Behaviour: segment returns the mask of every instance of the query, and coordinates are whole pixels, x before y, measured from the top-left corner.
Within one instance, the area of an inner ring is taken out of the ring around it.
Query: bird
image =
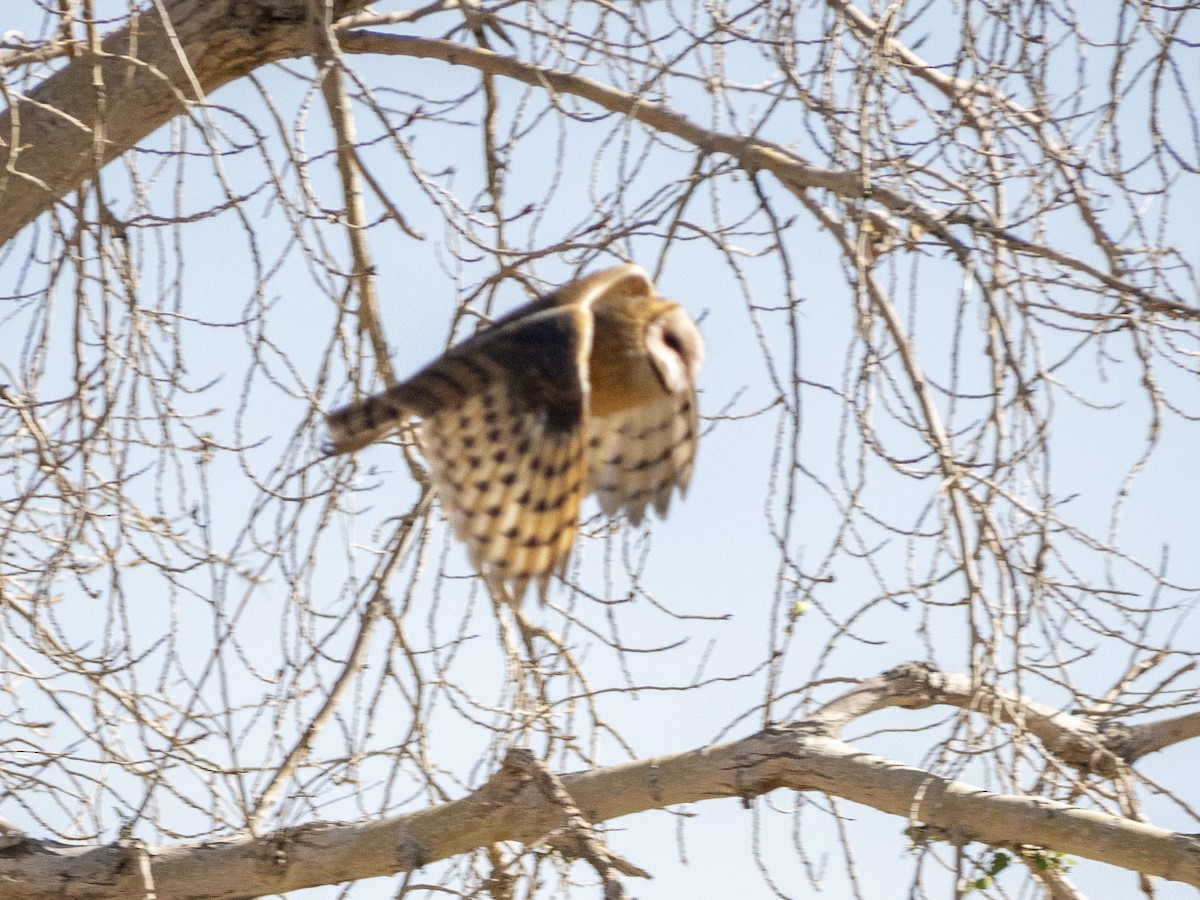
[[[665,518],[674,491],[685,494],[693,469],[699,433],[696,382],[704,357],[704,343],[696,323],[678,303],[659,296],[647,271],[635,264],[623,264],[576,279],[490,323],[402,383],[328,413],[328,454],[352,453],[417,418],[416,441],[427,463],[431,484],[456,537],[465,544],[471,563],[489,587],[519,604],[533,582],[544,605],[551,577],[564,575],[579,525],[579,512],[584,497],[593,493],[606,517],[624,516],[638,526],[650,507]]]

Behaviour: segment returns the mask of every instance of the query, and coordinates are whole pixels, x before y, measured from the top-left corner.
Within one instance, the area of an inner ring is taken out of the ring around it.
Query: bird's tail
[[[325,448],[328,455],[337,455],[352,452],[382,437],[401,426],[413,414],[401,384],[390,390],[363,399],[340,408],[328,414],[326,419],[328,438],[328,443]]]

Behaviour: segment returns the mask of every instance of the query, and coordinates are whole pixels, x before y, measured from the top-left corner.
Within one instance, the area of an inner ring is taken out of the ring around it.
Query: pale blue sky
[[[302,484],[272,471],[298,429],[306,429],[289,471],[312,461],[323,438],[313,412],[348,399],[350,389],[310,397],[344,281],[307,263],[267,185],[261,153],[251,147],[222,157],[221,169],[236,193],[248,193],[242,222],[230,212],[188,224],[180,269],[170,228],[137,231],[143,274],[137,292],[147,330],[176,330],[189,353],[182,382],[203,392],[175,395],[173,406],[221,444],[262,444],[175,472],[150,469],[127,487],[143,504],[171,509],[221,551],[237,550],[246,565],[264,557],[241,532],[253,507],[265,505],[254,529],[266,542],[294,516],[311,530],[322,505],[271,501],[262,487],[297,496]],[[753,671],[783,639],[771,622],[797,594],[776,589],[780,556],[763,510],[781,514],[771,471],[781,413],[775,398],[740,286],[709,241],[686,232],[670,249],[658,286],[701,319],[709,353],[700,384],[704,413],[730,412],[704,435],[692,488],[665,523],[654,523],[642,579],[653,597],[676,614],[717,618],[677,620],[644,599],[610,608],[579,597],[573,607],[585,626],[637,649],[681,644],[665,652],[618,654],[553,610],[530,609],[532,619],[566,635],[596,689],[672,685]],[[315,627],[330,658],[344,658],[360,601],[344,591],[348,546],[359,578],[368,573],[393,516],[408,511],[417,491],[395,447],[376,446],[359,453],[359,495],[321,541],[310,576],[304,559],[281,558],[265,566],[259,585],[208,562],[165,584],[147,567],[121,569],[120,578],[140,600],[128,632],[148,657],[125,677],[182,688],[182,673],[158,674],[153,644],[173,629],[187,677],[199,678],[213,641],[212,599],[239,624],[227,680],[211,675],[203,703],[244,705],[231,720],[242,765],[268,763],[270,675],[305,652],[296,630]],[[796,307],[802,427],[788,553],[816,575],[840,519],[818,481],[837,485],[847,347],[857,323],[834,243],[774,181],[761,177],[777,213],[796,219],[783,233],[796,280],[784,286],[759,218],[737,240],[747,285],[781,372],[788,373],[787,296],[803,301]],[[773,897],[754,867],[753,823],[762,819],[758,844],[779,889],[789,897],[811,893],[792,845],[792,820],[765,810],[795,802],[780,794],[746,809],[734,800],[711,801],[688,810],[690,819],[658,812],[612,823],[614,846],[658,877],[628,886],[642,900],[686,896]],[[459,288],[495,271],[489,254],[463,251],[387,140],[363,149],[363,157],[425,241],[414,241],[386,222],[369,231],[389,349],[398,375],[412,372],[444,347]],[[1129,343],[1120,333],[1109,340],[1103,365],[1090,349],[1055,371],[1098,410],[1053,388],[1052,485],[1068,519],[1105,534],[1103,524],[1146,435],[1148,410]],[[689,173],[695,156],[660,151],[633,179],[613,120],[571,132],[563,145],[563,178],[546,207],[512,222],[508,239],[517,248],[543,247],[594,215],[594,200],[624,188],[623,212]],[[447,571],[465,577],[434,585],[446,531],[439,525],[413,595],[408,636],[432,660],[459,633],[471,634],[446,674],[484,702],[507,703],[493,611],[478,596],[461,548],[448,545]],[[1200,584],[1200,560],[1185,550],[1200,532],[1200,482],[1194,476],[1195,424],[1170,417],[1156,454],[1135,481],[1121,519],[1120,543],[1153,567],[1171,538],[1170,574],[1178,584]],[[609,694],[603,712],[640,756],[681,751],[756,731],[766,671],[700,691]],[[987,388],[975,301],[961,324],[953,320],[963,286],[961,270],[929,243],[920,255],[898,252],[895,281],[880,269],[916,337],[917,354],[931,382],[945,386],[957,371],[963,392]],[[868,558],[839,553],[786,648],[780,685],[803,685],[839,621],[882,591],[872,566],[890,587],[904,585],[907,564],[923,573],[928,553],[860,520]],[[823,662],[820,676],[869,677],[905,660],[926,657],[917,603],[873,607]],[[398,58],[361,58],[353,69],[400,118],[472,90],[478,77],[468,69]],[[298,61],[256,75],[291,127],[305,102],[310,177],[323,207],[339,208],[324,108],[304,91],[311,64]],[[867,827],[850,831],[865,897],[907,896],[904,822],[841,802],[839,811]],[[159,215],[193,215],[222,202],[223,193],[195,130],[188,133],[185,161],[137,153],[140,177],[163,165],[151,202]],[[467,202],[483,183],[470,105],[456,128],[419,122],[400,134],[427,169],[454,170],[433,180]],[[878,728],[913,729],[948,716],[947,712],[877,714],[848,729],[871,751],[912,764],[928,764],[939,731],[871,736]],[[487,736],[439,698],[432,756],[464,782],[479,784]],[[544,197],[560,135],[549,118],[524,143],[508,168],[509,214]],[[251,122],[280,161],[279,144],[255,86],[241,81],[213,95],[209,120],[224,132],[223,145],[249,143]],[[577,580],[590,592],[620,594],[626,582],[620,555],[640,550],[640,534],[626,528],[607,540],[581,541]],[[873,462],[867,501],[899,527],[915,527],[938,482],[900,478]],[[106,640],[115,613],[68,581],[59,585],[63,631],[79,642]],[[74,283],[67,277],[52,315],[49,372],[37,387],[42,397],[70,393],[75,367],[66,352]],[[803,850],[819,866],[827,854],[827,897],[849,896],[832,817],[809,813],[804,817]],[[339,723],[323,733],[315,754],[340,755],[389,659],[381,643]],[[738,221],[758,203],[743,180],[725,180],[716,199],[704,187],[687,213],[696,222]],[[962,607],[944,606],[930,614],[933,661],[955,671],[967,665]],[[12,314],[0,307],[0,381],[13,381],[28,324],[40,313],[32,304]],[[1071,665],[1073,677],[1101,694],[1127,661],[1128,649],[1113,644]],[[1090,897],[1129,895],[1135,877],[1103,866],[1081,865],[1072,875]],[[1180,746],[1138,765],[1157,781],[1188,792],[1192,753]],[[803,122],[776,114],[762,134],[820,159]],[[771,74],[758,55],[733,47],[726,61],[730,80],[753,85]],[[345,237],[334,224],[305,222],[305,239],[324,241],[335,266],[348,267]],[[712,96],[696,87],[673,89],[671,106],[708,125]],[[166,822],[186,833],[205,828],[206,818],[158,791]],[[658,268],[661,226],[618,249],[651,270]],[[553,253],[529,271],[552,285],[576,275],[576,256]],[[348,820],[365,814],[348,789],[323,798],[322,817]],[[0,267],[0,292],[11,294],[31,238],[28,230]],[[271,347],[243,400],[248,350],[261,321]],[[1042,331],[1021,349],[1054,361],[1074,340]],[[382,728],[363,744],[382,754],[406,733],[407,723],[377,716]],[[104,184],[119,217],[129,213],[120,163],[106,169]],[[1068,560],[1078,574],[1098,582],[1107,575],[1096,555],[1076,546]],[[1195,407],[1194,373],[1163,370],[1162,385]],[[885,423],[880,435],[900,457],[923,451],[915,436]],[[1150,798],[1146,807],[1154,823],[1195,832],[1194,822]],[[963,400],[953,414],[939,393],[948,429],[967,428],[984,406]],[[1090,258],[1078,227],[1063,216],[1051,238]],[[1150,582],[1120,565],[1111,575],[1123,590],[1145,592]],[[1068,694],[1034,678],[1027,686],[1040,701],[1068,702]],[[362,781],[385,780],[391,758],[362,761]],[[1194,179],[1172,186],[1177,210],[1197,199]],[[931,591],[932,600],[950,605],[963,591],[955,579]],[[302,678],[314,693],[294,702],[298,719],[320,702],[321,686]],[[511,115],[528,91],[501,84],[502,107]],[[497,297],[498,312],[525,299],[511,281]],[[394,880],[358,887],[351,896],[389,896]],[[323,617],[298,619],[289,585]],[[119,824],[107,796],[98,814],[112,839]],[[204,796],[200,776],[179,775],[183,795]],[[374,141],[380,126],[360,109],[360,139]],[[186,168],[179,210],[172,201],[176,165]],[[295,824],[311,816],[299,805],[271,824]],[[627,757],[603,736],[601,756],[613,764]],[[767,103],[746,92],[741,123]],[[974,764],[961,777],[990,788],[981,764]],[[326,487],[326,467],[307,474],[309,491]],[[940,36],[931,34],[920,53],[937,62]],[[543,98],[534,90],[521,113],[528,121]],[[0,814],[24,825],[21,809],[0,803]],[[146,142],[148,152],[171,146],[162,132]],[[1131,125],[1122,136],[1136,156],[1139,132]],[[262,789],[265,773],[245,777],[246,790]],[[676,843],[679,822],[688,864],[679,865]],[[1184,897],[1183,888],[1162,884],[1160,897]],[[114,728],[137,747],[138,729]],[[776,715],[803,715],[789,699]],[[140,802],[139,785],[128,784],[126,801]],[[479,257],[459,273],[455,255]],[[914,130],[914,160],[928,159]],[[616,260],[609,254],[589,262],[589,270]],[[1099,69],[1108,50],[1090,51]],[[1193,601],[1181,591],[1161,602]],[[221,740],[205,750],[223,759]]]

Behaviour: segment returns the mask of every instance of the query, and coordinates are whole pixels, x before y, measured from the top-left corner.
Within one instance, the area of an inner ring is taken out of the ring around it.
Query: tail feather
[[[383,437],[403,424],[411,414],[407,404],[403,402],[403,398],[394,389],[344,406],[328,414],[326,421],[329,442],[325,448],[328,455],[339,455],[355,451],[368,444]]]
[[[452,351],[409,379],[386,390],[331,412],[327,417],[329,444],[327,452],[331,455],[353,452],[397,429],[412,417],[426,418],[443,409],[456,407],[468,397],[480,393],[495,376],[495,364],[486,359],[472,360],[467,353]]]

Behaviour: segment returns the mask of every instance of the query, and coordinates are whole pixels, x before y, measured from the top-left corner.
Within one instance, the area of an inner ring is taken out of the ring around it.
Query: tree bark
[[[267,63],[309,53],[312,31],[304,0],[162,0],[163,15],[153,8],[131,18],[127,25],[102,40],[98,54],[77,44],[74,58],[27,95],[10,94],[14,104],[0,118],[0,242],[5,243],[27,224],[96,173],[98,169],[217,89]],[[367,0],[336,0],[335,13],[341,16],[367,5]]]
[[[719,798],[752,798],[779,789],[815,791],[840,797],[931,827],[936,838],[961,843],[976,841],[995,846],[1032,846],[1097,860],[1137,872],[1200,886],[1200,840],[1161,828],[1036,797],[996,794],[868,753],[828,736],[823,726],[802,722],[770,729],[739,741],[562,777],[560,781],[583,816],[595,823],[649,810]],[[230,900],[403,872],[502,841],[536,842],[562,823],[563,812],[519,767],[506,765],[469,797],[410,814],[364,823],[307,825],[260,836],[157,847],[118,844],[99,847],[72,847],[29,840],[9,847],[0,858],[0,896],[36,900],[56,898],[144,898],[151,888],[159,898]]]

